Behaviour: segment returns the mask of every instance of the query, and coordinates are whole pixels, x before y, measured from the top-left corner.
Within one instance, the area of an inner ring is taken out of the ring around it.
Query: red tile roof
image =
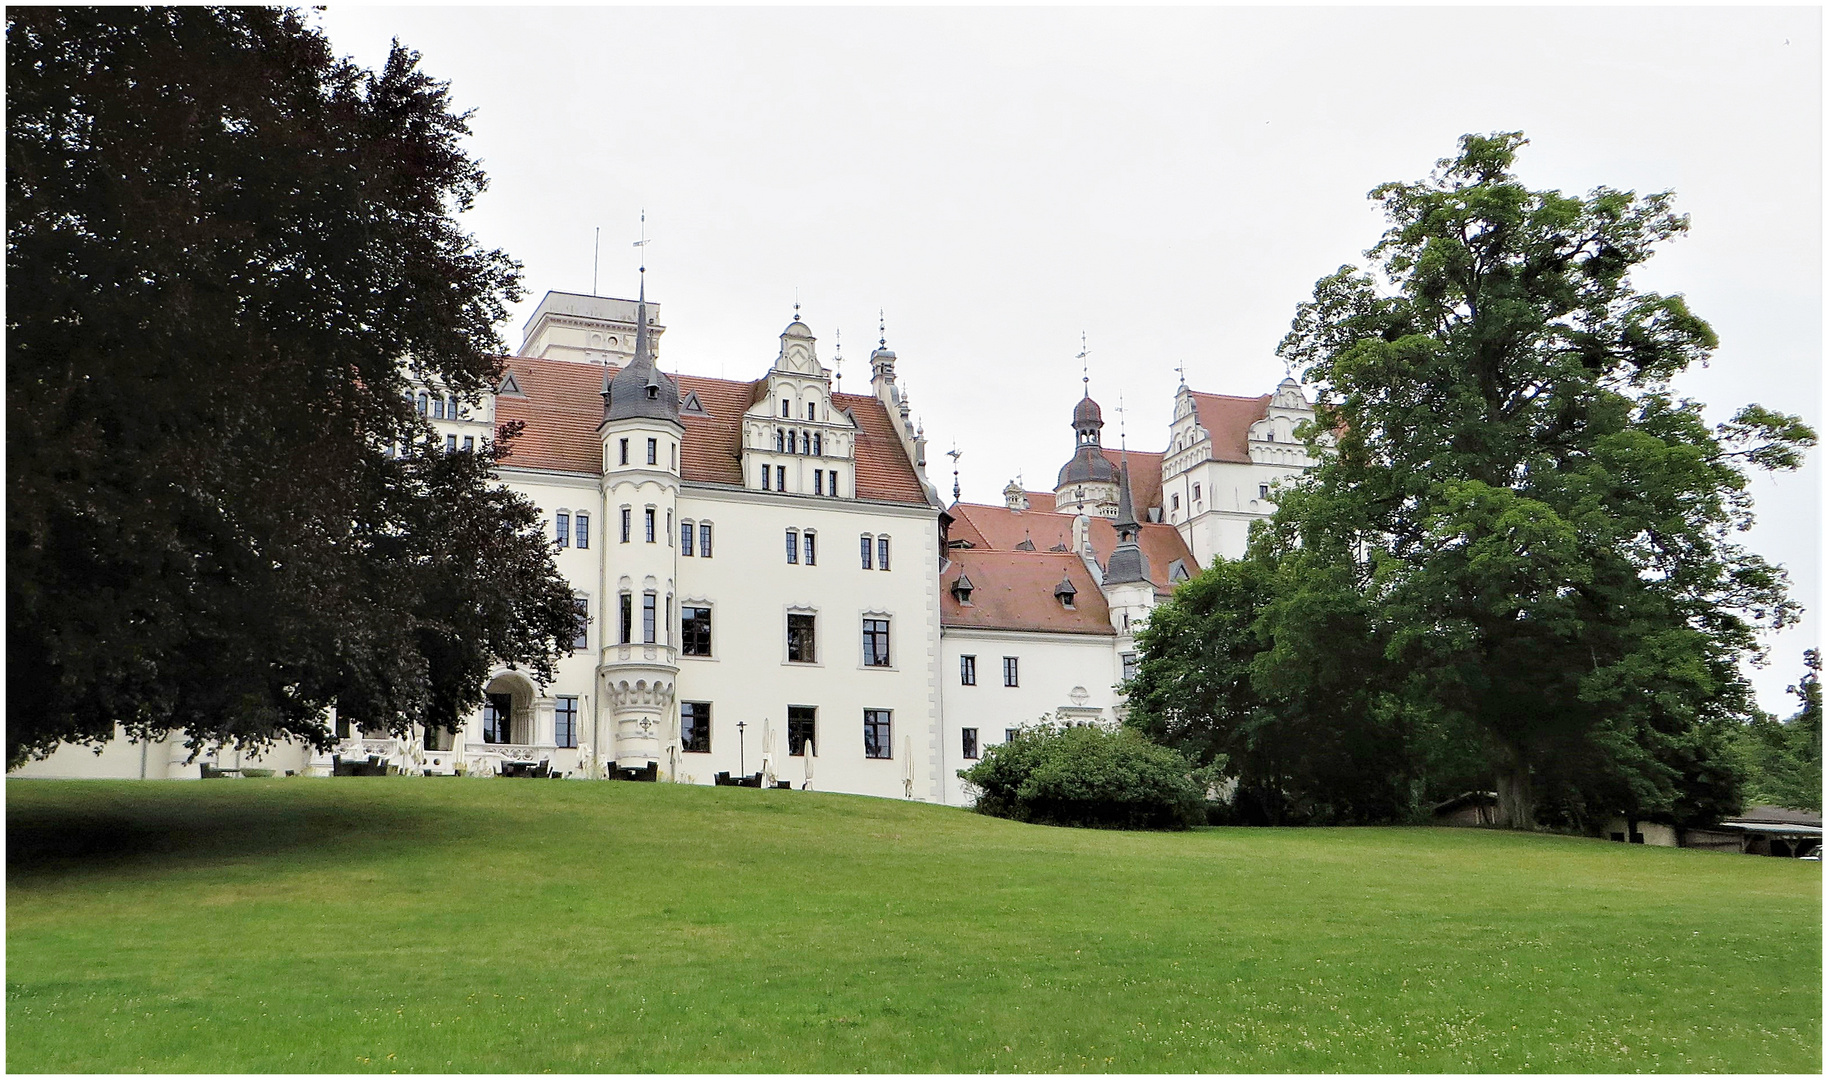
[[[605,367],[594,363],[510,356],[506,361],[525,397],[497,396],[497,422],[521,420],[527,424],[506,465],[600,474],[601,449],[597,434],[603,411],[600,393]],[[682,395],[694,393],[707,415],[681,414],[686,433],[682,443],[681,476],[688,481],[742,485],[740,446],[742,416],[764,392],[765,379],[743,382],[675,374]],[[885,408],[874,397],[834,393],[832,406],[849,412],[859,424],[853,460],[858,498],[925,505],[927,498]],[[611,377],[619,369],[608,365]]]
[[[1071,551],[1073,515],[1034,511],[1012,511],[1005,507],[958,503],[948,509],[955,519],[949,533],[952,539],[969,539],[975,547],[964,552],[987,550],[1029,555],[1017,546],[1026,540],[1033,543],[1035,554],[1045,554],[1058,544]],[[1167,524],[1142,524],[1138,542],[1149,563],[1150,577],[1158,592],[1169,592],[1174,587],[1169,578],[1170,563],[1179,559],[1190,576],[1201,569],[1175,527]],[[1090,519],[1089,537],[1094,555],[1105,566],[1117,544],[1116,530],[1109,519],[1094,515]]]
[[[1139,521],[1146,521],[1148,509],[1161,506],[1162,496],[1162,462],[1164,454],[1128,450],[1133,506]],[[1104,456],[1121,469],[1126,451],[1103,448]]]
[[[1076,554],[1059,554],[973,550],[948,552],[952,562],[941,572],[941,626],[1099,635],[1115,635],[1105,598]],[[951,589],[961,573],[967,574],[973,587],[969,604],[960,604]],[[1064,578],[1075,588],[1074,607],[1067,610],[1053,591]]]
[[[1272,394],[1248,398],[1192,392],[1200,426],[1206,429],[1211,438],[1211,460],[1250,464],[1248,449],[1248,432],[1252,424],[1266,417]]]

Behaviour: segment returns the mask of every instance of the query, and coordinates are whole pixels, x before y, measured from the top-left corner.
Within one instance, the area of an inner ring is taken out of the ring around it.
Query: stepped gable
[[[1070,553],[995,551],[952,551],[950,564],[941,572],[941,626],[953,627],[1115,636],[1105,598],[1078,556]],[[973,586],[970,604],[960,604],[951,588],[961,574],[967,572]],[[1071,581],[1076,591],[1074,608],[1066,608],[1054,594],[1062,579]]]
[[[510,356],[505,362],[526,396],[496,398],[497,422],[524,421],[526,426],[505,466],[601,474],[601,448],[597,432],[602,415],[601,390],[604,364]],[[706,415],[681,414],[684,429],[680,472],[686,481],[742,486],[740,446],[742,416],[766,390],[766,378],[750,382],[682,375],[677,377],[679,395],[695,394]],[[833,408],[849,411],[859,424],[853,466],[858,498],[927,506],[927,498],[885,408],[872,396],[833,394]],[[619,369],[607,366],[612,379]]]
[[[1130,481],[1133,506],[1139,520],[1147,522],[1149,509],[1162,507],[1162,461],[1165,454],[1136,451],[1127,451],[1131,464]],[[1104,455],[1114,465],[1121,466],[1125,450],[1103,448]]]
[[[1198,422],[1211,436],[1210,460],[1249,464],[1248,439],[1251,425],[1267,416],[1272,394],[1246,398],[1190,391],[1194,400]]]
[[[1023,557],[1051,554],[1048,549],[1063,544],[1071,554],[1073,515],[1034,511],[1012,511],[1003,506],[957,503],[947,510],[956,519],[950,530],[950,538],[971,540],[975,548],[955,550],[966,555],[985,550],[1007,552]],[[1147,561],[1149,578],[1158,593],[1167,594],[1175,587],[1169,578],[1171,564],[1179,560],[1191,576],[1201,568],[1178,531],[1173,525],[1145,523],[1140,525],[1137,542]],[[1094,555],[1102,566],[1107,566],[1119,540],[1111,520],[1091,514],[1089,536]],[[1034,554],[1018,551],[1017,545],[1026,539],[1033,542]]]

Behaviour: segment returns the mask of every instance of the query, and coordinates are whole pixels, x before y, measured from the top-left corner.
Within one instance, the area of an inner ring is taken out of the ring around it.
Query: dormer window
[[[649,384],[646,388],[648,400],[657,400],[658,388],[656,385]]]
[[[969,604],[974,585],[966,574],[962,573],[954,583],[951,591],[956,601],[961,604]]]
[[[1076,590],[1069,578],[1063,578],[1054,591],[1054,595],[1062,604],[1065,609],[1072,610],[1075,606]]]

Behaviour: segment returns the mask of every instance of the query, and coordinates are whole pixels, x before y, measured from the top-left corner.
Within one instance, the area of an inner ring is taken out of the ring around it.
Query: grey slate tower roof
[[[638,418],[668,421],[683,428],[679,410],[678,387],[653,363],[645,298],[644,277],[638,302],[635,354],[629,364],[616,374],[606,387],[604,421]]]
[[[1147,559],[1138,544],[1140,528],[1134,512],[1128,465],[1126,456],[1119,478],[1118,512],[1114,525],[1120,539],[1110,557],[1104,576],[1104,584],[1114,584],[1150,581]]]
[[[1100,443],[1100,430],[1103,425],[1101,408],[1087,393],[1074,409],[1073,422],[1076,443],[1074,456],[1057,473],[1056,489],[1073,483],[1092,482],[1109,482],[1117,479],[1117,471],[1103,453]]]

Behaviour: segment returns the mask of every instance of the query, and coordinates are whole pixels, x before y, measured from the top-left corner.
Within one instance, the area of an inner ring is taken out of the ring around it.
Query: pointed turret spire
[[[643,264],[638,296],[636,340],[633,359],[610,382],[605,404],[604,421],[636,417],[667,420],[679,424],[679,397],[676,385],[654,364],[645,298],[645,268]]]
[[[1117,517],[1113,524],[1118,534],[1119,541],[1108,562],[1104,577],[1104,585],[1132,582],[1145,582],[1149,580],[1148,562],[1137,541],[1141,529],[1134,512],[1127,456],[1126,453],[1119,474],[1119,488]]]

